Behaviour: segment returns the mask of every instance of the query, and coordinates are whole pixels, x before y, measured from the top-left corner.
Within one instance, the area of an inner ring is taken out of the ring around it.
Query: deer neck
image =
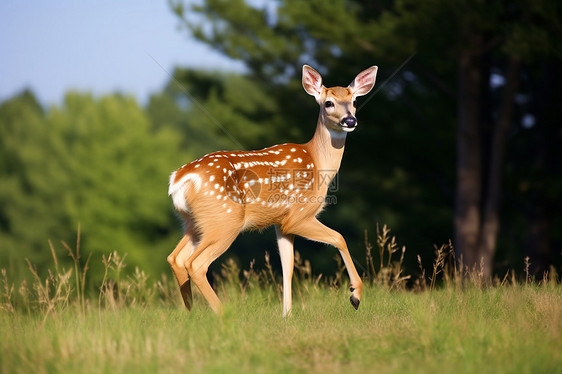
[[[335,175],[339,169],[345,148],[346,132],[328,129],[324,122],[325,119],[321,113],[319,117],[315,133],[313,137],[306,145],[315,162],[317,170],[331,174]]]

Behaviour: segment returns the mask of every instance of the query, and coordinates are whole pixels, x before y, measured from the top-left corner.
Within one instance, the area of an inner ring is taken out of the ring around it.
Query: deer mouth
[[[357,126],[356,125],[351,127],[350,127],[346,125],[341,125],[340,123],[340,128],[345,132],[350,132],[354,131]]]
[[[354,116],[350,115],[349,115],[345,117],[339,122],[339,125],[344,131],[349,132],[353,131],[357,126],[357,120]]]

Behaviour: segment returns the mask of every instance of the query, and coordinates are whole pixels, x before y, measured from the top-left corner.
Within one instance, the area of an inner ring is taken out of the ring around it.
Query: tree
[[[372,116],[384,124],[384,131],[369,130],[362,139],[368,147],[381,146],[381,154],[389,154],[399,134],[409,149],[399,149],[407,161],[393,154],[391,172],[396,174],[389,177],[387,165],[372,166],[363,164],[355,171],[362,176],[353,181],[359,186],[358,201],[352,205],[362,214],[367,215],[361,207],[374,208],[364,198],[380,197],[384,189],[380,186],[368,192],[364,175],[379,176],[394,188],[387,192],[416,205],[405,207],[394,203],[385,217],[415,211],[415,220],[407,227],[425,226],[424,236],[433,231],[424,223],[437,209],[441,218],[446,218],[448,198],[439,202],[437,208],[419,200],[439,201],[439,196],[448,196],[455,201],[455,245],[458,257],[470,268],[481,265],[486,278],[491,275],[500,227],[502,184],[507,165],[513,165],[514,155],[508,153],[508,144],[521,130],[522,117],[538,114],[529,112],[530,107],[515,99],[522,91],[521,80],[532,79],[544,58],[559,62],[561,57],[561,5],[553,0],[543,0],[532,4],[522,1],[489,1],[469,0],[457,2],[438,0],[421,2],[409,0],[387,2],[335,1],[326,6],[324,1],[285,0],[276,7],[259,9],[240,1],[209,0],[189,10],[203,15],[211,23],[201,24],[190,18],[182,0],[172,0],[171,7],[195,37],[231,57],[245,62],[253,78],[267,82],[278,91],[280,85],[290,85],[299,80],[300,66],[305,62],[316,66],[330,78],[348,75],[359,66],[370,66],[373,60],[387,69],[386,76],[405,60],[415,56],[385,87],[386,97],[377,97],[377,101],[384,102],[385,113],[379,112]],[[450,176],[452,163],[442,159],[450,156],[449,140],[456,133],[456,189],[452,192]],[[514,250],[522,245],[515,240],[504,240],[505,247]],[[505,217],[511,227],[522,226],[521,222],[512,217]],[[518,178],[526,172],[515,166],[512,178]],[[531,102],[540,92],[526,88]],[[525,198],[517,191],[511,199],[521,202]],[[381,68],[380,85],[386,73]],[[549,174],[555,169],[548,167],[543,171]],[[375,137],[388,140],[382,145]],[[422,142],[429,147],[415,147]],[[558,134],[553,142],[560,144]],[[408,221],[402,216],[398,221]]]
[[[92,252],[95,256],[115,250],[128,254],[128,265],[141,266],[153,273],[163,271],[167,265],[163,259],[173,247],[179,230],[166,192],[169,172],[195,156],[179,148],[182,135],[169,128],[153,129],[146,115],[133,99],[114,95],[95,99],[90,95],[68,93],[61,107],[56,106],[43,113],[28,94],[11,99],[0,106],[0,122],[2,159],[0,165],[2,184],[0,190],[0,203],[2,207],[0,231],[2,263],[14,263],[15,259],[22,261],[25,256],[44,269],[46,264],[51,262],[47,240],[51,239],[57,247],[60,239],[73,244],[80,224],[83,253]],[[98,259],[90,264],[94,278],[99,280],[103,273],[99,268],[102,262]]]

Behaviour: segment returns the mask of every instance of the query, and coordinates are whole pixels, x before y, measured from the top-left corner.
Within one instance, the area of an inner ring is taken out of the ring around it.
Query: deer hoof
[[[359,306],[360,302],[361,301],[354,296],[352,294],[350,297],[350,301],[353,307],[357,310]]]

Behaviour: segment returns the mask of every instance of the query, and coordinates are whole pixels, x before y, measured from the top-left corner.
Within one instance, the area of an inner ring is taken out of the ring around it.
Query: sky
[[[55,1],[33,0],[1,0],[0,8],[0,101],[5,100],[28,88],[34,92],[43,105],[61,104],[66,91],[73,90],[101,95],[113,92],[118,92],[135,96],[141,104],[147,103],[150,93],[162,90],[175,66],[200,67],[221,70],[243,71],[243,65],[224,57],[191,37],[186,29],[179,30],[180,21],[171,11],[166,0],[85,0],[77,1],[63,0]]]

